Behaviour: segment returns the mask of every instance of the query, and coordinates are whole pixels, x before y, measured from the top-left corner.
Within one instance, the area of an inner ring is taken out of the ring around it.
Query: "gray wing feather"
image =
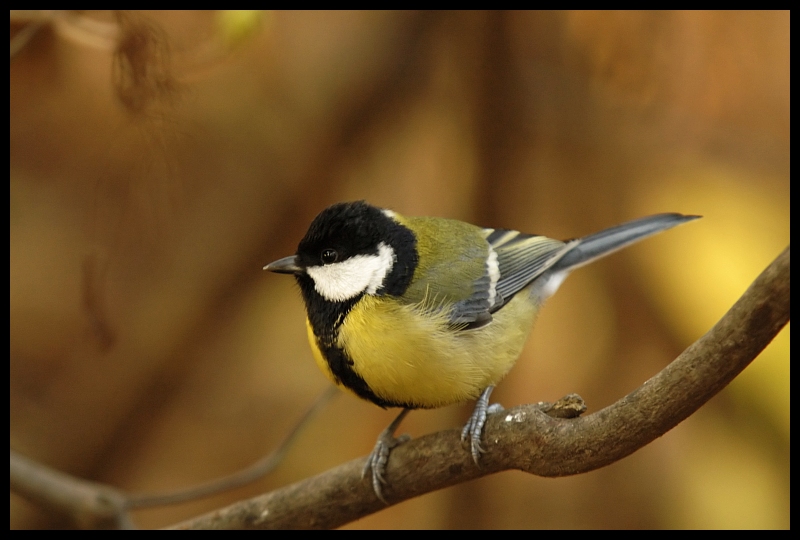
[[[514,231],[493,231],[489,229],[487,239],[492,247],[497,252],[500,277],[496,285],[497,293],[505,300],[493,307],[493,311],[497,310],[514,295],[549,268],[575,246],[574,242],[567,243],[542,236],[524,234]]]
[[[471,328],[482,326],[492,320],[491,312],[494,302],[491,301],[491,278],[487,269],[483,276],[474,282],[474,292],[470,297],[455,303],[451,306],[450,323],[455,326],[461,326],[465,325]]]
[[[547,270],[576,245],[576,242],[567,243],[541,236],[523,234],[516,231],[493,229],[484,229],[484,235],[488,243],[487,254],[493,249],[497,256],[497,265],[493,280],[492,271],[488,262],[483,276],[474,282],[471,296],[452,305],[450,318],[452,325],[467,328],[480,327],[492,320],[491,314],[499,309],[518,292]]]

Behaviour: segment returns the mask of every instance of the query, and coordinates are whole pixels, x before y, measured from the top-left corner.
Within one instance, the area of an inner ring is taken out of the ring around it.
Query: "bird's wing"
[[[543,236],[524,234],[517,231],[497,229],[484,229],[484,234],[492,249],[496,252],[500,276],[496,285],[496,292],[500,299],[493,307],[491,311],[495,311],[501,307],[507,302],[518,292],[547,270],[576,245],[577,241],[564,242]]]
[[[514,231],[495,229],[484,229],[458,221],[437,219],[435,225],[421,228],[432,232],[419,237],[417,247],[420,253],[420,261],[413,283],[402,297],[405,302],[421,305],[432,311],[448,310],[449,322],[454,326],[467,329],[482,326],[492,320],[492,313],[498,310],[519,291],[549,268],[574,246],[541,236],[527,235]]]
[[[482,232],[489,246],[483,274],[472,282],[472,292],[470,296],[454,303],[450,317],[452,324],[467,329],[483,326],[492,320],[492,314],[501,308],[518,292],[542,274],[574,247],[575,242],[566,243],[542,236],[522,234],[517,231],[496,229],[483,229]]]
[[[482,276],[472,281],[472,293],[467,297],[453,303],[450,307],[450,324],[460,327],[473,328],[483,326],[492,320],[491,312],[498,299],[494,290],[493,281],[497,282],[490,274],[489,266],[487,265]]]
[[[460,251],[466,259],[471,259],[471,276],[454,274],[449,268],[442,273],[449,274],[450,283],[471,284],[471,291],[462,291],[454,298],[450,314],[450,323],[467,329],[481,326],[491,321],[491,314],[503,307],[513,296],[550,269],[549,276],[565,275],[570,270],[613,252],[641,239],[697,217],[677,214],[661,214],[644,218],[602,231],[584,238],[564,242],[543,236],[524,234],[517,231],[487,228],[478,230],[488,244],[487,250],[479,254]]]
[[[428,309],[438,310],[446,307],[449,311],[450,324],[461,329],[478,328],[491,322],[493,313],[505,305],[518,292],[543,273],[574,247],[574,242],[565,243],[550,238],[497,229],[482,229],[481,233],[488,245],[479,252],[473,252],[468,256],[462,251],[471,262],[459,261],[451,262],[445,267],[439,267],[435,275],[449,274],[447,282],[463,284],[466,289],[454,294],[440,286],[441,280],[425,280],[427,287]]]

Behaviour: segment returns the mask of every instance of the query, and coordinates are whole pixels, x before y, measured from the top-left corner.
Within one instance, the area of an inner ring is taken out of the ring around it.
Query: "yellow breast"
[[[338,344],[353,362],[353,368],[376,395],[391,402],[407,404],[423,408],[433,408],[475,399],[487,386],[496,384],[512,367],[519,355],[532,326],[537,307],[529,300],[528,290],[523,290],[494,315],[491,324],[472,330],[455,330],[447,324],[446,310],[432,310],[428,304],[407,305],[391,299],[366,296],[348,314],[339,331]],[[309,336],[317,363],[326,375],[333,379],[328,365],[315,345],[313,333],[309,330]]]

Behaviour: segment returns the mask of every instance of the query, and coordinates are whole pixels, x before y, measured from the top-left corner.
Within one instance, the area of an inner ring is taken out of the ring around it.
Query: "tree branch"
[[[563,476],[587,472],[620,460],[668,431],[694,412],[735,378],[766,346],[790,319],[790,250],[788,246],[715,326],[662,371],[613,405],[583,418],[559,419],[543,414],[538,405],[525,405],[491,415],[485,425],[484,444],[486,451],[479,470],[461,444],[459,430],[448,430],[414,439],[393,449],[386,471],[388,483],[383,492],[387,499],[396,502],[503,470],[518,469],[542,476]],[[182,523],[177,528],[263,529],[268,528],[334,528],[384,508],[384,504],[376,498],[369,481],[360,479],[364,457],[337,467],[317,476]]]

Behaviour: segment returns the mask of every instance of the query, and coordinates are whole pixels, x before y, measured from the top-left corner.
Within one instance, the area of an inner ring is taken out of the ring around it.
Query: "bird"
[[[462,440],[468,442],[473,460],[477,466],[484,449],[480,441],[487,415],[494,411],[488,402],[493,389],[517,361],[541,306],[558,288],[571,271],[645,238],[701,216],[663,213],[637,219],[578,239],[563,241],[512,230],[479,227],[459,220],[436,217],[411,217],[361,201],[336,203],[322,210],[311,223],[295,254],[265,265],[265,271],[294,275],[305,304],[307,335],[317,367],[336,385],[383,408],[398,407],[403,410],[379,436],[362,472],[362,478],[370,472],[374,494],[383,502],[384,474],[390,451],[409,438],[393,436],[406,414],[413,409],[429,409],[476,400],[474,411],[462,431]]]

